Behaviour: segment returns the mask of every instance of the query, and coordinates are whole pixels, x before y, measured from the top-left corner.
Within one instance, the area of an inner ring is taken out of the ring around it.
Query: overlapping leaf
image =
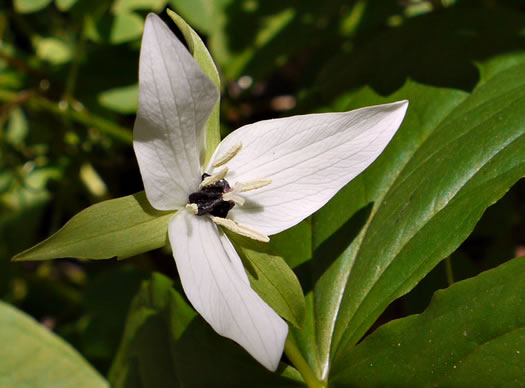
[[[431,304],[424,313],[388,323],[377,330],[349,353],[342,355],[338,370],[334,370],[329,386],[362,386],[371,387],[396,386],[432,387],[441,386],[488,386],[492,387],[519,386],[523,383],[523,372],[525,365],[525,258],[521,257],[478,276],[455,284],[447,290],[437,292]]]

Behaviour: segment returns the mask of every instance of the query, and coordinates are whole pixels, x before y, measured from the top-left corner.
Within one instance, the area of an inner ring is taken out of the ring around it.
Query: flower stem
[[[326,382],[318,380],[314,374],[310,367],[303,357],[299,350],[293,342],[287,339],[284,350],[286,355],[288,358],[303,377],[304,381],[309,388],[326,388]]]

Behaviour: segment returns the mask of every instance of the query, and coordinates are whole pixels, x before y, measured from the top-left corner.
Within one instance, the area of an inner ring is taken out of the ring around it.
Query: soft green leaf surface
[[[55,4],[58,9],[64,12],[67,11],[79,1],[77,0],[55,0]]]
[[[48,6],[51,1],[52,0],[14,0],[14,6],[16,11],[22,13],[29,13],[38,11]]]
[[[138,104],[138,84],[134,84],[128,86],[110,89],[99,94],[98,99],[99,103],[106,108],[124,114],[131,114],[136,112]]]
[[[525,368],[525,257],[511,261],[495,269],[481,274],[474,278],[457,283],[447,289],[436,293],[430,305],[424,313],[391,322],[378,329],[355,348],[342,356],[337,370],[333,370],[333,377],[329,386],[383,387],[388,386],[421,387],[510,387],[523,386],[523,372]]]
[[[0,362],[0,387],[48,387],[67,388],[71,387],[86,388],[108,387],[108,385],[100,375],[68,344],[44,327],[25,314],[5,303],[0,301]]]
[[[161,212],[152,208],[143,191],[132,195],[106,201],[93,205],[77,214],[57,232],[46,240],[27,250],[17,255],[12,259],[17,261],[36,260],[44,260],[67,257],[90,259],[106,259],[116,257],[121,259],[164,246],[167,242],[167,225],[174,212]]]
[[[265,243],[260,243],[250,239],[231,233],[227,233],[230,240],[234,245],[243,262],[252,287],[267,304],[271,307],[282,317],[297,327],[301,327],[303,323],[305,315],[305,302],[301,286],[296,276],[282,257],[272,254]]]
[[[115,44],[119,44],[134,40],[139,39],[142,34],[144,25],[144,19],[140,16],[131,12],[128,13],[122,12],[114,15],[109,36],[110,43]]]
[[[154,274],[151,281],[144,283],[131,306],[123,339],[119,351],[109,374],[111,384],[113,388],[132,387],[228,387],[301,387],[300,378],[294,368],[281,364],[277,374],[268,371],[254,360],[241,348],[233,342],[218,335],[204,322],[172,287],[171,281],[162,275]]]
[[[70,47],[66,45],[63,41],[55,38],[41,38],[36,40],[36,51],[38,57],[55,65],[59,65],[67,62],[71,60],[72,54]]]
[[[339,102],[346,109],[357,107],[354,101],[363,106],[407,98],[410,102],[407,116],[399,132],[383,154],[368,170],[342,190],[332,201],[312,218],[313,259],[307,266],[313,273],[311,285],[303,283],[307,298],[307,314],[304,331],[294,331],[293,336],[317,375],[324,378],[328,376],[330,364],[338,366],[339,354],[346,353],[366,332],[377,318],[392,301],[411,290],[438,262],[455,250],[470,233],[486,208],[499,199],[525,172],[524,108],[525,104],[525,66],[520,65],[499,73],[469,95],[465,92],[427,87],[410,82],[396,94],[384,100],[366,88],[352,100]]]
[[[113,5],[113,12],[116,13],[127,12],[141,9],[142,10],[152,10],[156,12],[160,12],[164,7],[167,1],[168,0],[116,0]]]
[[[174,12],[168,9],[167,12],[177,26],[181,31],[185,39],[189,49],[196,61],[204,71],[217,86],[220,91],[220,79],[218,71],[212,58],[208,50],[196,32],[178,15]],[[217,104],[211,114],[206,127],[206,151],[202,165],[206,165],[211,157],[217,146],[220,142],[220,131],[219,114],[220,100]]]

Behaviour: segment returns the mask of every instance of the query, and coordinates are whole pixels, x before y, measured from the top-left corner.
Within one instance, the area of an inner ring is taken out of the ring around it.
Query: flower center
[[[229,168],[225,167],[213,175],[204,173],[201,178],[200,190],[189,194],[189,202],[185,207],[190,213],[198,216],[209,215],[211,219],[215,224],[230,230],[235,233],[245,236],[258,241],[269,242],[269,237],[251,227],[227,218],[228,213],[236,204],[242,207],[246,201],[239,193],[260,189],[272,183],[271,179],[259,179],[243,182],[236,182],[233,189],[225,178]],[[216,160],[213,166],[214,168],[221,167],[235,157],[242,148],[242,144],[239,143],[234,145],[226,154]]]
[[[201,186],[200,190],[189,195],[189,203],[197,205],[197,215],[201,216],[206,214],[210,214],[215,217],[226,218],[229,211],[234,207],[235,203],[233,200],[225,200],[223,197],[224,194],[233,190],[225,179],[221,179],[214,183],[203,186]],[[202,182],[211,175],[205,173],[202,176]]]

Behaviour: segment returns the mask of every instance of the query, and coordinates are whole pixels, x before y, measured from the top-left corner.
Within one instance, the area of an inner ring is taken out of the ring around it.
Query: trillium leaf
[[[133,195],[110,200],[93,205],[77,214],[57,232],[47,239],[33,247],[15,256],[13,260],[17,261],[38,260],[44,260],[67,257],[85,259],[106,259],[116,257],[122,259],[166,245],[167,241],[167,225],[174,212],[163,212],[153,209],[146,198],[144,192],[140,192]]]
[[[172,19],[181,31],[186,41],[190,52],[206,75],[214,82],[220,91],[220,77],[216,66],[211,55],[199,36],[181,17],[174,12],[168,9],[167,12]],[[220,141],[220,132],[219,113],[220,101],[218,101],[208,120],[206,128],[206,153],[202,165],[207,165],[208,162]]]
[[[0,387],[51,387],[64,388],[69,387],[88,388],[108,387],[107,382],[68,344],[44,327],[22,312],[7,304],[0,301],[0,341],[2,345],[0,349]]]
[[[433,387],[438,386],[519,386],[523,381],[523,370],[525,363],[525,256],[511,261],[475,277],[455,284],[446,290],[438,291],[425,312],[391,322],[378,329],[355,348],[342,355],[329,386],[364,386],[368,387],[397,386]]]
[[[267,303],[282,317],[297,327],[302,327],[305,315],[305,302],[301,286],[296,276],[282,257],[276,255],[270,252],[267,245],[241,236],[233,233],[227,233],[228,237],[235,247],[242,260],[252,288],[256,291],[263,300]]]
[[[507,69],[493,77],[471,93],[429,87],[410,82],[397,93],[386,100],[366,89],[354,96],[361,106],[407,98],[412,102],[405,121],[389,146],[372,166],[338,193],[326,206],[312,217],[312,235],[313,259],[307,264],[309,275],[300,279],[307,295],[307,314],[304,332],[292,330],[293,335],[315,373],[321,378],[328,377],[330,365],[339,368],[339,357],[355,345],[389,304],[412,289],[434,266],[451,253],[467,238],[486,208],[498,200],[519,179],[525,175],[525,127],[524,120],[525,92],[524,65]],[[344,102],[347,109],[356,107],[352,100]]]
[[[273,386],[280,387],[303,386],[296,370],[282,363],[275,374],[268,371],[253,359],[240,347],[228,339],[218,336],[194,311],[177,291],[173,289],[171,280],[159,274],[154,274],[151,280],[144,283],[132,303],[120,348],[109,373],[109,378],[112,387],[162,387],[169,386],[178,387],[193,386],[264,387]]]

